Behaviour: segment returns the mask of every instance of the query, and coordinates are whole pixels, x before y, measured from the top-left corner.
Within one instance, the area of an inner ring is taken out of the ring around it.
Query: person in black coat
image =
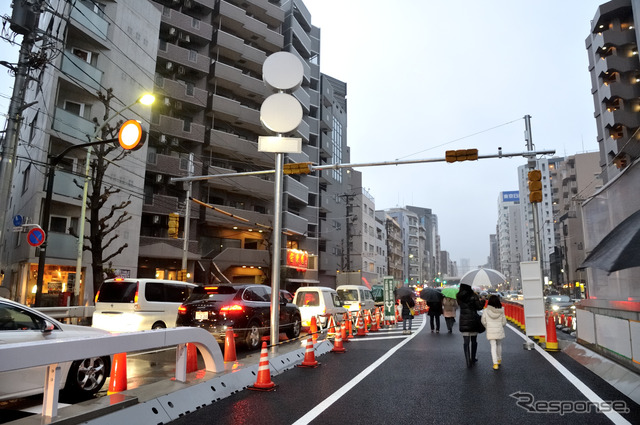
[[[464,284],[460,284],[459,291],[456,298],[460,309],[459,329],[463,336],[464,340],[463,348],[467,367],[471,367],[477,360],[476,356],[477,348],[477,335],[480,330],[481,323],[478,311],[483,309],[484,303],[476,293],[472,290],[471,286]]]
[[[430,318],[430,324],[431,332],[434,333],[434,320],[435,322],[435,330],[438,334],[440,330],[440,317],[443,312],[442,299],[437,301],[427,301],[427,306],[429,307],[428,314]]]
[[[411,309],[415,306],[415,302],[411,295],[406,295],[399,299],[402,307],[401,314],[403,321],[403,334],[411,334],[412,321],[414,316],[411,313]]]

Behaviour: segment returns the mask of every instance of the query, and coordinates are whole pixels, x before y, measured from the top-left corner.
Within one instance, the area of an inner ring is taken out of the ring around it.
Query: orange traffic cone
[[[350,312],[346,312],[348,313],[345,313],[347,324],[347,340],[354,337],[353,326],[352,320]]]
[[[332,348],[331,352],[341,353],[345,353],[347,351],[346,350],[343,346],[341,334],[341,329],[339,325],[338,324],[338,329],[336,335],[333,350]]]
[[[317,342],[318,334],[318,330],[316,318],[317,317],[313,316],[311,318],[310,328],[310,332],[312,335],[313,342],[314,344]]]
[[[364,322],[364,328],[365,334],[369,332],[369,327],[371,323],[370,311],[369,310],[365,310],[364,312],[363,310]]]
[[[328,335],[336,335],[335,322],[333,318],[333,315],[329,315],[327,322]]]
[[[257,378],[256,383],[252,386],[247,387],[252,390],[265,391],[271,391],[275,389],[275,383],[271,382],[271,377],[269,367],[267,344],[266,342],[263,342],[261,352],[259,365]]]
[[[224,358],[224,362],[233,362],[237,361],[237,357],[236,353],[234,332],[232,327],[228,327],[225,333],[225,341]]]
[[[314,346],[313,341],[312,343],[312,338],[308,338],[307,343],[305,354],[304,358],[302,362],[298,367],[314,368],[318,367],[320,363],[316,361],[315,357]]]
[[[187,354],[187,358],[186,373],[190,373],[194,372],[198,370],[197,361],[197,349],[194,343],[186,343]]]
[[[126,353],[119,353],[113,355],[113,361],[111,369],[109,386],[107,394],[109,395],[123,391],[127,390],[127,381],[126,358]]]
[[[350,342],[349,339],[347,332],[347,327],[343,320],[343,323],[341,327],[339,327],[340,331],[339,332],[341,335],[342,341],[344,345],[344,343],[348,343]]]
[[[379,313],[377,309],[376,309],[375,313],[372,316],[371,327],[370,332],[375,332],[379,331],[378,323]]]
[[[361,313],[359,312],[357,316],[357,323],[356,321],[357,332],[356,336],[360,337],[362,336],[366,336],[364,321]]]
[[[567,318],[567,326],[571,331],[573,328],[573,317],[570,315],[568,315]]]
[[[398,323],[403,321],[402,317],[396,305],[395,312],[396,322]]]
[[[558,343],[555,324],[555,323],[551,314],[548,318],[546,330],[547,330],[547,336],[545,348],[546,351],[556,352],[559,351]]]

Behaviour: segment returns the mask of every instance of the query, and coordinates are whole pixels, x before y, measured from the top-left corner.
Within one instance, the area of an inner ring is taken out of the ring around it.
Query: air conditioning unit
[[[171,141],[171,146],[177,147],[178,145],[179,147],[179,139],[177,138],[172,138]]]
[[[186,34],[180,33],[180,37],[179,37],[181,41],[188,43],[190,43],[190,35]]]
[[[175,27],[171,27],[168,33],[170,37],[175,37],[178,33],[177,29]]]
[[[192,0],[184,0],[183,4],[185,8],[189,8],[193,7],[193,3]]]
[[[153,224],[159,224],[161,219],[162,218],[158,215],[154,215],[152,220]]]
[[[167,137],[165,135],[161,135],[159,139],[159,142],[162,144],[166,144],[167,142]]]
[[[182,102],[180,101],[176,101],[174,107],[177,110],[182,110]]]
[[[164,105],[168,107],[172,106],[171,105],[171,103],[170,98],[166,97],[164,99]]]
[[[186,70],[184,66],[179,66],[177,70],[177,73],[180,75],[184,75],[186,72]]]
[[[164,178],[163,175],[159,174],[157,175],[156,176],[156,183],[162,183]]]
[[[173,63],[171,62],[167,62],[166,64],[166,68],[168,71],[172,71],[174,67]]]

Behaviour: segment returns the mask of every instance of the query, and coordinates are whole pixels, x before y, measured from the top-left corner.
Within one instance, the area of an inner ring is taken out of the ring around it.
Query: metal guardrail
[[[73,318],[87,318],[92,317],[93,313],[95,310],[95,306],[63,306],[59,307],[40,307],[34,308],[37,310],[47,315],[56,319]]]
[[[50,418],[57,416],[58,398],[58,390],[60,382],[60,363],[95,357],[166,347],[177,346],[176,361],[176,381],[186,382],[187,353],[186,343],[193,343],[199,350],[204,360],[206,370],[215,373],[224,371],[224,362],[220,347],[213,336],[204,329],[183,327],[181,328],[164,329],[70,339],[7,344],[0,345],[0,372],[43,366],[48,366],[44,385],[43,416]]]

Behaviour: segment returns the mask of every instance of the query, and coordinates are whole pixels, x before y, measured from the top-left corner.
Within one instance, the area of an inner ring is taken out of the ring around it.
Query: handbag
[[[416,315],[415,314],[414,308],[410,308],[409,311],[410,315],[412,316]]]
[[[485,326],[482,324],[481,317],[480,315],[476,314],[476,324],[475,328],[476,328],[478,333],[484,333],[486,330]]]

